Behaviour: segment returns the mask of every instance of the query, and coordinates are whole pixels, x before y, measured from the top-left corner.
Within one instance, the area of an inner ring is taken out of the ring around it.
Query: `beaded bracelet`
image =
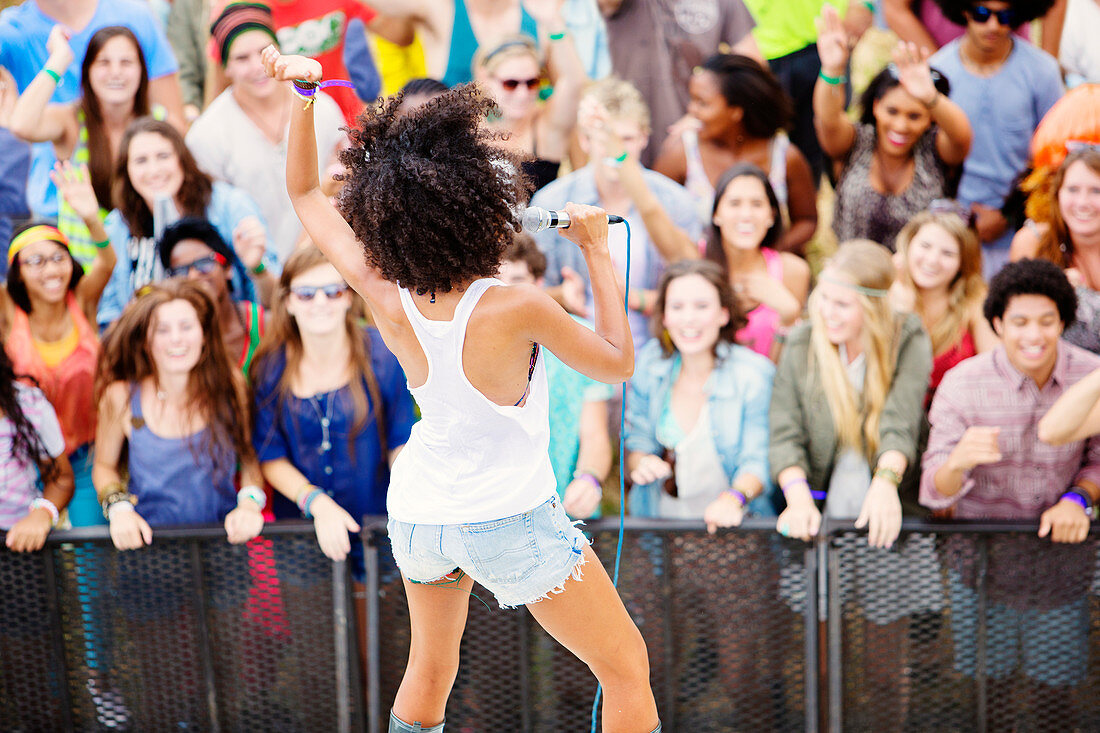
[[[819,72],[819,78],[829,85],[834,86],[842,85],[847,83],[848,79],[847,75],[842,75],[835,77],[826,75],[823,70]]]
[[[60,512],[57,506],[50,500],[44,497],[36,497],[30,504],[30,511],[40,508],[46,509],[51,517],[51,526],[56,527],[60,518]]]

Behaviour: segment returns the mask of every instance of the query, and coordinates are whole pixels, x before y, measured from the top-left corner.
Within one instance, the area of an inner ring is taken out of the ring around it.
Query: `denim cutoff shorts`
[[[388,530],[394,558],[403,575],[413,583],[433,583],[459,569],[494,594],[501,608],[510,608],[535,602],[563,589],[564,582],[570,577],[579,578],[584,561],[583,550],[589,541],[567,516],[556,495],[528,512],[488,522],[442,525],[412,524],[389,519]]]

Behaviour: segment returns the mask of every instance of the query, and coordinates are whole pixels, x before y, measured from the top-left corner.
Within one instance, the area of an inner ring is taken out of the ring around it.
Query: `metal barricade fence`
[[[361,689],[349,622],[350,598],[346,564],[329,562],[318,549],[312,523],[296,522],[268,526],[263,536],[245,545],[230,546],[221,527],[163,529],[155,531],[152,545],[135,552],[116,552],[104,527],[53,533],[42,553],[22,554],[0,549],[0,731],[178,730],[211,731],[345,731],[362,728]]]
[[[647,642],[653,688],[666,731],[814,731],[817,720],[816,556],[811,546],[776,535],[774,520],[749,519],[736,531],[709,536],[698,522],[627,520],[619,586],[620,595]],[[540,629],[526,610],[500,611],[490,592],[475,584],[470,610],[462,645],[459,673],[447,708],[447,728],[459,731],[588,731],[596,682],[587,668]],[[382,731],[408,658],[409,632],[406,598],[389,551],[383,523],[366,521],[368,622],[368,731]],[[618,535],[618,520],[604,520],[586,525],[596,553],[610,574]]]
[[[647,642],[654,690],[666,731],[843,731],[1100,730],[1100,530],[1081,545],[1056,545],[1036,537],[1034,524],[906,522],[894,550],[873,550],[849,522],[825,521],[818,543],[807,544],[778,537],[772,520],[748,520],[743,528],[708,536],[697,523],[629,520],[619,590]],[[405,596],[378,517],[365,521],[367,659],[366,696],[359,678],[347,566],[321,556],[310,522],[269,524],[262,538],[242,546],[229,546],[220,527],[166,529],[155,532],[153,545],[136,552],[116,552],[103,528],[54,533],[40,554],[0,553],[0,731],[102,730],[385,731],[388,710],[408,659],[409,629]],[[545,634],[525,610],[500,611],[489,592],[475,585],[462,647],[462,662],[447,711],[449,731],[588,731],[595,680],[585,667]],[[617,521],[605,520],[586,526],[600,559],[610,571],[617,538]]]

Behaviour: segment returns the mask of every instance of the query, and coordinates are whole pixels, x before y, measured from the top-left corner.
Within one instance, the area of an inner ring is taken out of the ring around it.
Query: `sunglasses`
[[[536,90],[540,83],[540,78],[516,79],[499,79],[497,80],[506,91],[515,91],[521,85],[526,86],[527,90],[532,91]]]
[[[318,292],[322,292],[327,300],[334,300],[344,295],[348,289],[348,285],[342,282],[321,286],[299,286],[290,288],[290,292],[301,301],[306,302],[313,300]]]
[[[900,80],[898,66],[892,62],[887,65],[887,69],[892,79],[896,81]],[[944,79],[941,73],[935,69],[930,69],[930,76],[934,83],[938,84]]]
[[[197,259],[190,263],[169,268],[167,272],[169,277],[184,277],[188,275],[192,269],[196,270],[201,274],[206,275],[212,273],[218,265],[223,267],[227,264],[225,258],[215,253],[211,255]]]
[[[1067,140],[1065,146],[1067,153],[1073,153],[1088,150],[1096,151],[1100,152],[1100,143],[1089,142],[1082,140]]]
[[[994,15],[1001,26],[1008,27],[1012,26],[1014,19],[1014,14],[1012,9],[1006,9],[995,11],[983,5],[975,5],[968,12],[969,16],[976,22],[980,24],[986,24]]]
[[[47,256],[39,254],[29,256],[21,259],[20,263],[22,267],[32,270],[38,270],[42,269],[49,263],[60,265],[70,260],[70,257],[68,252],[57,251]]]

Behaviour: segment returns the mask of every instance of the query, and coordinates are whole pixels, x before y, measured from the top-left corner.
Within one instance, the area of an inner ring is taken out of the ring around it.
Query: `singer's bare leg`
[[[598,558],[590,547],[586,547],[582,580],[567,579],[563,591],[526,606],[534,617],[547,632],[588,665],[603,688],[603,730],[609,733],[651,733],[658,724],[658,714],[650,685],[648,656],[644,641]]]

